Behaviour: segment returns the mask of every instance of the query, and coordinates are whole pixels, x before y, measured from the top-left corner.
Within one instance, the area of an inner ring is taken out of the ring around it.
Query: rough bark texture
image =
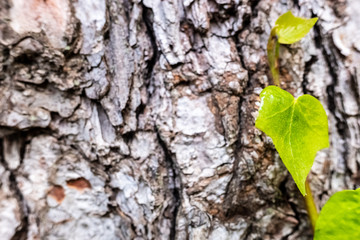
[[[323,103],[329,118],[331,147],[318,153],[310,177],[319,209],[335,191],[359,187],[360,173],[360,129],[359,125],[360,89],[360,30],[359,1],[255,0],[132,0],[0,0],[0,7],[0,151],[0,239],[105,239],[311,239],[312,235],[301,195],[279,158],[270,139],[254,127],[261,90],[271,83],[266,56],[266,42],[276,18],[290,8],[295,15],[306,17],[318,16],[319,20],[315,28],[301,42],[280,48],[282,86],[296,96],[306,93],[312,94]]]

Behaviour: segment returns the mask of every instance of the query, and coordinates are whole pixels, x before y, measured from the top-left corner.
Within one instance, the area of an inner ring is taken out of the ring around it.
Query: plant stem
[[[273,79],[275,85],[279,87],[280,87],[279,72],[279,65],[278,61],[279,57],[279,47],[280,45],[277,38],[276,33],[276,28],[273,28],[269,37],[267,45],[267,50],[268,60]]]
[[[270,68],[274,83],[276,86],[280,87],[279,68],[279,47],[280,45],[277,38],[276,31],[276,27],[274,27],[271,31],[268,41],[267,46],[267,50],[268,60]],[[305,186],[307,195],[305,195],[305,201],[306,207],[312,227],[313,231],[315,231],[315,228],[316,222],[318,218],[318,213],[312,194],[308,179],[306,179]]]
[[[305,201],[306,207],[309,217],[312,227],[313,231],[315,231],[315,225],[318,218],[318,212],[314,201],[309,183],[308,179],[306,179],[305,185],[307,194],[305,197]]]

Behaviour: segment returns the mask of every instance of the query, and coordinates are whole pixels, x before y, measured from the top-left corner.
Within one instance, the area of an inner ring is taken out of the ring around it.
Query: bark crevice
[[[348,145],[346,140],[348,135],[349,127],[346,122],[346,117],[342,111],[338,107],[336,103],[336,98],[337,98],[335,89],[338,83],[338,75],[339,67],[337,63],[337,58],[333,52],[333,49],[336,49],[331,41],[327,40],[322,34],[319,26],[315,24],[314,28],[315,36],[315,41],[316,45],[321,51],[327,65],[327,68],[332,80],[330,84],[326,88],[328,104],[328,108],[331,113],[336,121],[336,129],[338,133],[342,140],[342,148],[343,150],[341,154],[345,169],[346,172],[349,172],[349,168],[346,161],[349,151]],[[344,172],[344,177],[343,179],[345,187],[347,183],[346,175]],[[324,41],[328,43],[324,45]],[[332,46],[332,48],[329,47]]]
[[[162,139],[160,134],[158,130],[156,128],[156,131],[158,142],[162,149],[164,153],[165,157],[165,162],[167,163],[169,178],[171,179],[171,183],[170,186],[174,188],[171,190],[173,197],[174,201],[173,204],[171,224],[170,234],[169,236],[171,240],[175,239],[176,237],[177,217],[181,203],[182,187],[180,174],[177,166],[171,155],[171,153],[166,144]]]
[[[16,170],[12,170],[8,165],[8,164],[5,159],[4,152],[3,143],[3,139],[0,139],[0,156],[1,158],[0,163],[4,166],[5,170],[9,172],[9,178],[10,186],[16,199],[18,202],[19,206],[21,206],[20,210],[21,216],[21,224],[19,228],[16,231],[11,240],[23,240],[27,239],[28,228],[29,226],[28,215],[29,211],[23,195],[21,191],[18,186],[18,183],[16,177],[17,175]],[[20,164],[23,162],[26,145],[25,141],[22,141],[20,156]]]

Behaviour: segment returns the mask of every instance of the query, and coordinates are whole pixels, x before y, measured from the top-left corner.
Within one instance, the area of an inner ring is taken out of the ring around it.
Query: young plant
[[[296,99],[288,92],[275,86],[269,86],[262,91],[260,95],[261,100],[261,104],[258,117],[255,126],[271,137],[276,148],[284,164],[292,176],[301,193],[305,196],[306,194],[305,182],[308,174],[313,164],[314,159],[318,150],[329,147],[328,130],[328,125],[326,112],[320,102],[315,98],[307,94],[303,95]]]
[[[279,66],[278,62],[279,56],[279,44],[291,44],[296,42],[302,39],[311,29],[317,21],[318,17],[309,19],[296,17],[289,11],[279,17],[271,31],[267,46],[267,54],[271,72],[274,80],[274,84],[278,86],[280,85],[279,78]]]
[[[292,176],[301,193],[305,196],[305,200],[310,219],[315,233],[314,240],[349,240],[360,239],[360,233],[359,229],[360,223],[360,188],[356,190],[345,190],[334,194],[328,201],[322,209],[318,219],[316,207],[312,197],[310,187],[307,180],[307,176],[312,166],[316,154],[319,150],[329,146],[327,116],[320,102],[315,98],[309,95],[303,95],[296,99],[289,93],[280,88],[278,58],[279,60],[279,48],[280,44],[291,44],[299,40],[307,34],[316,22],[318,18],[307,19],[294,17],[291,12],[287,12],[278,18],[269,38],[267,48],[269,63],[274,82],[279,87],[273,86],[268,86],[260,93],[261,104],[255,126],[271,137],[278,152],[284,164]]]
[[[317,21],[317,18],[309,19],[294,17],[290,11],[278,17],[274,28],[271,31],[267,47],[268,59],[275,86],[268,86],[260,93],[261,104],[255,126],[271,137],[276,148],[284,164],[289,171],[300,191],[305,198],[306,205],[313,228],[314,229],[318,215],[308,182],[306,180],[314,161],[317,151],[329,147],[328,128],[328,123],[326,113],[320,102],[315,98],[307,94],[303,95],[296,99],[289,93],[280,88],[278,58],[279,60],[279,48],[280,44],[291,44],[298,41],[306,35]]]
[[[346,190],[335,193],[327,202],[322,209],[319,217],[316,224],[314,240],[351,240],[360,239],[360,233],[359,229],[360,223],[360,188],[356,190]]]

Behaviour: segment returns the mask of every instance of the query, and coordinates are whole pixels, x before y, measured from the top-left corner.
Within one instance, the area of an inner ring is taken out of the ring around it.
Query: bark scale
[[[282,87],[297,96],[307,92],[320,100],[328,113],[331,147],[317,155],[310,177],[313,194],[319,210],[334,191],[357,188],[360,179],[359,74],[360,45],[358,41],[360,17],[356,10],[360,8],[358,1],[308,1],[168,0],[81,0],[75,1],[53,0],[2,0],[0,4],[0,146],[0,236],[5,239],[311,239],[312,232],[302,197],[275,151],[270,139],[254,127],[260,91],[270,83],[270,72],[266,55],[266,46],[270,31],[278,16],[290,9],[297,16],[307,17],[318,16],[319,20],[312,32],[299,43],[289,46],[280,46],[280,80]]]

